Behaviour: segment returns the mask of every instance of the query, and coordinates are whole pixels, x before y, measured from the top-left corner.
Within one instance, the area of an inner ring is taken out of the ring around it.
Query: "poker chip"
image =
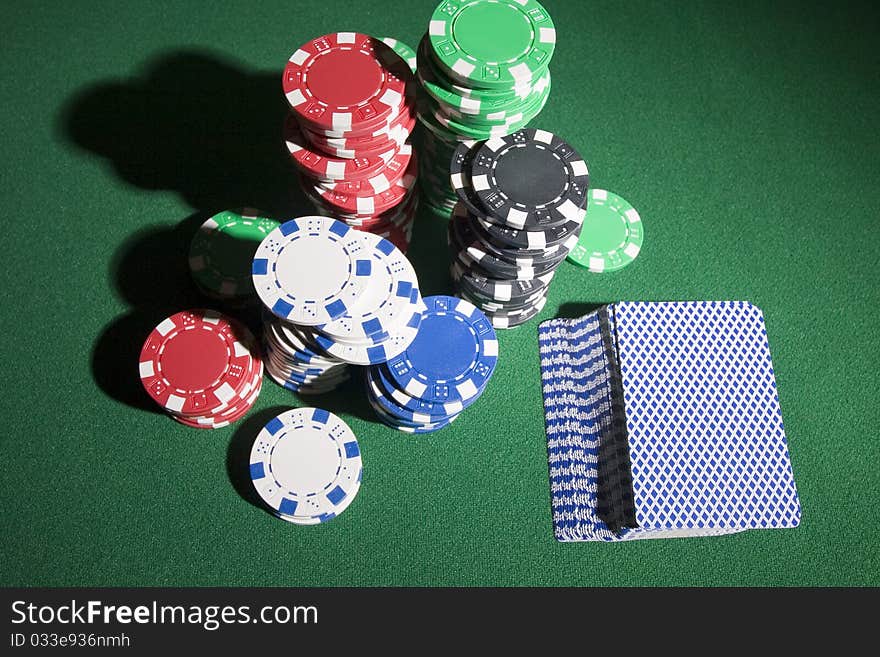
[[[423,106],[429,109],[435,121],[448,130],[473,138],[483,140],[495,137],[502,137],[524,128],[544,107],[549,98],[550,87],[549,82],[540,94],[533,99],[529,98],[524,105],[518,107],[516,111],[506,112],[504,117],[496,120],[480,118],[464,114],[450,108],[444,108],[435,104],[431,99],[423,98]]]
[[[299,171],[301,187],[318,215],[332,217],[358,230],[374,232],[390,240],[403,251],[408,250],[411,231],[396,224],[403,217],[410,223],[409,207],[419,173],[419,163],[408,140],[416,124],[415,53],[409,46],[393,38],[377,39],[364,34],[346,32],[325,35],[304,44],[290,57],[281,82],[292,111],[284,122],[284,140],[293,162]]]
[[[295,323],[310,326],[326,323],[344,315],[361,294],[370,277],[370,260],[363,256],[360,235],[344,224],[330,218],[318,216],[307,216],[288,221],[269,233],[257,248],[252,265],[252,272],[255,289],[263,304],[277,316]]]
[[[493,2],[445,0],[438,5],[431,17],[428,32],[436,60],[448,74],[465,84],[478,88],[506,88],[535,79],[546,67],[555,49],[556,35],[552,20],[544,8],[533,0],[497,0]]]
[[[446,427],[479,398],[485,389],[494,370],[498,355],[498,342],[490,322],[480,310],[464,300],[446,296],[425,297],[417,335],[405,350],[384,362],[368,367],[365,374],[367,398],[380,421],[403,432],[417,434],[429,433]]]
[[[547,249],[559,246],[569,240],[573,235],[578,236],[582,230],[584,214],[583,209],[579,217],[555,226],[532,230],[522,230],[500,225],[487,219],[483,216],[476,217],[476,221],[472,223],[475,233],[488,236],[489,241],[511,248],[519,249],[523,252],[540,253],[546,253]]]
[[[398,40],[391,37],[382,37],[381,40],[384,43],[397,53],[408,65],[414,74],[416,70],[416,53],[410,46]]]
[[[587,165],[575,149],[562,139],[544,130],[525,129],[508,136],[488,140],[478,149],[471,162],[470,181],[477,196],[487,211],[486,218],[490,221],[523,231],[531,231],[575,221],[582,221],[589,181]]]
[[[263,365],[258,345],[249,330],[237,321],[211,310],[197,309],[179,312],[163,320],[146,338],[139,357],[139,372],[142,383],[149,396],[177,421],[198,428],[219,428],[237,420],[249,410],[260,393]]]
[[[343,32],[321,36],[299,47],[290,57],[283,74],[282,85],[285,96],[297,118],[307,124],[326,130],[350,130],[360,124],[385,118],[401,105],[407,82],[411,77],[406,62],[390,48],[379,40],[359,33]]]
[[[521,310],[509,311],[504,310],[494,311],[485,311],[494,328],[512,328],[524,324],[538,315],[543,309],[546,304],[547,298],[542,296],[534,305],[525,308]]]
[[[448,226],[447,239],[452,258],[450,273],[459,295],[484,311],[495,329],[508,329],[520,326],[537,317],[546,305],[548,289],[556,270],[576,247],[584,226],[589,179],[588,168],[583,158],[564,140],[544,130],[526,129],[501,138],[458,144],[450,160],[450,181],[456,197]]]
[[[398,150],[406,143],[415,125],[416,118],[410,111],[396,119],[394,124],[377,132],[362,136],[334,138],[319,135],[303,131],[303,135],[310,146],[316,150],[333,157],[344,159],[355,159],[366,156],[375,156],[391,150]]]
[[[513,279],[497,279],[487,277],[473,270],[465,270],[456,262],[451,267],[451,275],[454,281],[463,289],[467,290],[474,296],[490,302],[510,302],[515,303],[524,299],[547,287],[552,280],[554,273],[550,273],[527,280]]]
[[[314,187],[315,191],[327,205],[343,213],[357,217],[374,217],[397,206],[410,195],[417,178],[417,158],[411,152],[411,147],[407,145],[393,160],[406,164],[397,164],[392,171],[390,166],[387,172],[370,179],[369,184],[370,193],[361,194],[341,191],[340,189],[330,189],[321,185]],[[366,184],[361,190],[366,191]],[[399,173],[395,170],[400,168]]]
[[[365,341],[377,335],[387,335],[396,328],[407,323],[420,304],[418,280],[414,269],[408,259],[388,241],[370,233],[359,235],[365,250],[371,257],[371,276],[369,286],[343,317],[318,327],[323,334],[331,339],[354,341]]]
[[[289,116],[285,119],[284,132],[285,143],[293,160],[302,172],[318,180],[330,181],[352,179],[364,179],[375,175],[385,168],[397,153],[397,148],[393,146],[384,152],[360,155],[353,158],[339,158],[330,156],[311,148],[293,116]]]
[[[436,402],[467,400],[476,395],[493,372],[498,354],[498,343],[494,331],[483,313],[467,301],[447,296],[425,297],[426,310],[416,339],[403,353],[387,362],[387,368],[393,381],[409,395]]]
[[[260,216],[258,211],[250,209],[230,210],[219,213],[208,219],[199,227],[191,243],[188,262],[193,279],[200,290],[213,298],[230,301],[249,300],[255,295],[251,274],[251,264],[256,248],[265,236],[280,225],[277,220]]]
[[[362,460],[358,441],[348,425],[331,412],[316,408],[297,408],[285,412],[270,420],[257,435],[250,454],[250,476],[254,487],[261,499],[275,515],[294,524],[310,525],[326,522],[337,516],[348,507],[360,488],[362,477]]]
[[[477,232],[473,224],[474,219],[469,210],[459,204],[453,211],[448,227],[448,243],[454,252],[464,251],[468,246],[474,246],[475,252],[472,256],[481,259],[476,252],[484,253],[492,258],[508,265],[512,265],[519,269],[526,268],[535,269],[545,265],[557,266],[566,257],[578,240],[578,235],[572,235],[561,244],[545,249],[532,251],[498,244],[489,236]]]
[[[390,378],[384,365],[367,369],[368,383],[375,384],[376,394],[391,400],[388,404],[399,409],[399,415],[412,421],[427,424],[437,423],[456,416],[479,399],[479,394],[465,401],[458,400],[445,402],[434,402],[412,396],[397,388]]]
[[[596,273],[617,271],[634,261],[640,252],[644,235],[642,221],[637,211],[626,200],[615,194],[605,190],[593,189],[589,195],[583,229],[576,245],[568,256],[569,260]]]
[[[278,384],[299,394],[321,394],[334,389],[350,378],[349,365],[377,365],[404,352],[417,336],[425,309],[415,271],[400,248],[382,235],[355,229],[330,217],[310,216],[291,220],[270,233],[257,248],[252,267],[258,295],[263,302],[263,336],[266,352],[265,366],[269,377]],[[412,214],[399,219],[395,216],[376,228],[390,234],[400,231],[407,241]],[[414,213],[413,201],[406,213]]]

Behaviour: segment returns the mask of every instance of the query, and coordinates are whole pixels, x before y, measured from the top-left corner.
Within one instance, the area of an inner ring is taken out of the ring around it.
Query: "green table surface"
[[[533,124],[562,135],[585,155],[596,187],[617,191],[640,209],[647,237],[636,263],[617,274],[596,275],[564,262],[540,319],[581,314],[600,302],[622,300],[747,299],[764,310],[803,517],[800,528],[715,538],[607,544],[559,544],[553,539],[535,323],[500,334],[500,363],[484,397],[447,430],[417,438],[378,425],[358,384],[315,401],[347,419],[362,444],[365,482],[355,502],[338,520],[304,529],[274,519],[253,505],[245,470],[250,443],[266,419],[283,408],[310,404],[267,381],[254,412],[234,427],[204,432],[181,427],[146,403],[137,375],[137,353],[147,332],[167,313],[201,304],[188,279],[186,244],[201,219],[225,207],[254,205],[290,215],[308,213],[280,146],[280,70],[297,45],[321,33],[354,30],[418,43],[435,3],[427,1],[331,0],[327,2],[4,2],[0,68],[3,220],[2,385],[0,585],[880,585],[878,502],[878,268],[880,264],[880,61],[878,12],[866,4],[783,2],[585,2],[546,0],[558,30],[550,102]],[[425,294],[449,292],[444,218],[422,212],[416,224],[412,254]]]

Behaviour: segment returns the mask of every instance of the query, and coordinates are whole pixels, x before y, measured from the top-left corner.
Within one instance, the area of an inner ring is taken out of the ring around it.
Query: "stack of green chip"
[[[523,128],[542,110],[549,97],[551,82],[548,66],[555,47],[555,28],[547,11],[536,0],[444,0],[433,12],[427,33],[420,43],[417,54],[417,75],[422,91],[419,100],[419,120],[423,127],[421,137],[421,178],[424,195],[429,204],[450,212],[457,198],[449,183],[449,165],[452,154],[461,142],[507,136]]]

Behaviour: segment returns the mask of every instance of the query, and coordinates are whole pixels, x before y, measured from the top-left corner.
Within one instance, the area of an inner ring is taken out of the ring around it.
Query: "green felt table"
[[[800,528],[715,538],[607,544],[560,544],[553,538],[535,323],[501,334],[499,367],[482,399],[450,428],[429,436],[405,436],[376,422],[357,383],[317,400],[303,400],[269,382],[246,420],[216,432],[189,430],[155,411],[139,387],[136,353],[150,328],[172,311],[205,304],[192,289],[185,260],[187,243],[199,222],[217,210],[249,204],[287,215],[308,213],[280,144],[280,69],[300,42],[326,32],[354,30],[416,43],[427,28],[433,1],[331,0],[327,2],[83,2],[4,3],[0,70],[3,222],[2,387],[0,585],[880,585],[877,425],[880,187],[878,12],[867,4],[782,2],[583,2],[546,0],[558,32],[550,101],[534,124],[563,136],[585,154],[594,186],[619,192],[639,209],[645,225],[645,245],[636,263],[616,274],[596,275],[565,262],[540,319],[581,314],[598,303],[616,300],[747,299],[760,306],[765,315],[803,517]],[[305,529],[280,522],[254,506],[244,470],[251,441],[264,421],[283,408],[318,403],[347,419],[361,443],[366,474],[358,497],[340,519]],[[411,254],[426,294],[450,292],[443,217],[421,212]]]

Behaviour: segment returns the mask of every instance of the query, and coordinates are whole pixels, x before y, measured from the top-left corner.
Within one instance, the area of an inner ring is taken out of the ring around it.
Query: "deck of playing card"
[[[747,302],[703,302],[623,302],[611,304],[578,319],[553,319],[539,325],[539,339],[555,535],[559,541],[608,541],[729,534],[750,529],[796,527],[800,521],[800,506],[792,472],[762,311]]]

